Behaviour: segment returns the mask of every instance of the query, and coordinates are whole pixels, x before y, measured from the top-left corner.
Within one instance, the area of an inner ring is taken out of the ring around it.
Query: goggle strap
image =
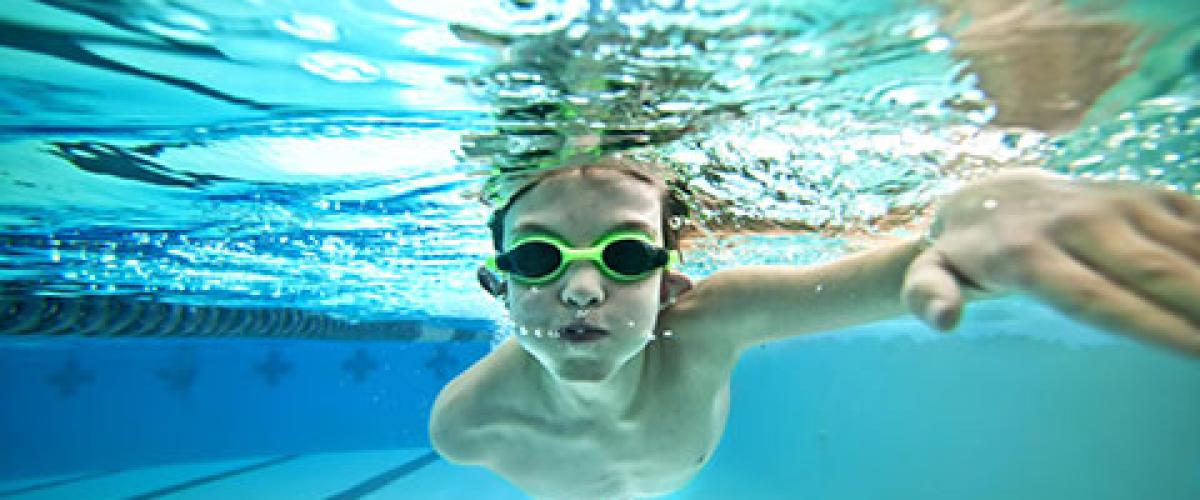
[[[502,254],[498,256],[495,255],[488,257],[485,263],[485,267],[495,273],[508,272],[501,268],[498,260],[504,259],[507,263],[507,256]]]
[[[651,263],[655,268],[664,266],[669,265],[671,260],[670,256],[670,252],[664,249],[656,249]]]
[[[666,269],[671,269],[681,265],[682,258],[680,250],[666,250],[667,256],[668,254],[667,262],[664,263]]]
[[[511,257],[507,253],[496,256],[492,258],[492,262],[498,270],[506,272],[510,272],[514,269],[511,261]]]

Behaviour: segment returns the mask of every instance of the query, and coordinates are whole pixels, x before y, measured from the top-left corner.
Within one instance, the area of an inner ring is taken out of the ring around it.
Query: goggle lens
[[[603,249],[602,258],[605,265],[615,272],[623,275],[632,277],[640,275],[657,267],[654,258],[656,249],[645,242],[631,239],[613,241]]]
[[[556,247],[547,242],[535,241],[525,243],[515,248],[508,253],[513,272],[528,278],[540,278],[552,273],[562,264],[562,254]]]

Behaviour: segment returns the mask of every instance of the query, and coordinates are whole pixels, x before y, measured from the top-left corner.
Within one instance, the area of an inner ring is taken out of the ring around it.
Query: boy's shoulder
[[[439,453],[452,462],[477,464],[486,460],[485,451],[489,442],[494,440],[493,431],[505,412],[501,411],[500,397],[512,391],[516,369],[510,350],[512,346],[502,346],[473,365],[445,386],[436,399],[431,414],[429,428],[431,441]]]

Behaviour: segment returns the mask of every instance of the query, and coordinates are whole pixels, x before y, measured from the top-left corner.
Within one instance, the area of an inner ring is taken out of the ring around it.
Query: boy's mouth
[[[557,330],[562,339],[572,342],[590,342],[598,340],[608,335],[608,331],[604,329],[583,323],[573,323]]]

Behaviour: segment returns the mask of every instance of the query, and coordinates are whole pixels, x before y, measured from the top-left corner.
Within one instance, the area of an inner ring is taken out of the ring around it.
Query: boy
[[[1200,203],[1184,195],[1132,186],[1070,182],[1034,172],[1011,172],[968,187],[946,200],[939,209],[937,239],[905,242],[814,267],[760,266],[725,269],[694,285],[671,267],[678,244],[677,206],[662,179],[632,161],[614,158],[546,172],[521,188],[496,213],[491,224],[498,255],[481,274],[481,283],[509,309],[516,334],[445,387],[434,405],[430,428],[434,448],[453,463],[484,465],[536,498],[612,499],[662,495],[682,487],[709,459],[725,427],[730,375],[742,351],[765,342],[892,317],[910,310],[939,330],[953,328],[966,297],[1016,291],[1028,293],[1080,319],[1200,354]]]

